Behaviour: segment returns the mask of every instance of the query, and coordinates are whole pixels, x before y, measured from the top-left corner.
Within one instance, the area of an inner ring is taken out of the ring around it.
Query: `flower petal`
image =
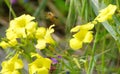
[[[37,42],[36,48],[40,49],[40,50],[45,48],[46,46],[46,41],[44,39],[41,39],[37,40],[38,44]]]
[[[16,65],[14,65],[15,69],[19,69],[23,68],[23,64],[22,60],[19,59],[15,61],[17,62],[13,63]]]
[[[93,29],[94,25],[94,23],[93,25],[90,21],[89,23],[78,26],[75,27],[71,29],[71,32],[76,32],[80,30],[89,30]]]
[[[69,41],[71,42],[69,43],[71,48],[75,50],[77,50],[81,48],[82,48],[82,41],[78,41],[80,40],[73,38]]]
[[[55,43],[51,35],[54,31],[55,30],[51,27],[54,27],[54,25],[52,25],[48,28],[50,29],[47,29],[45,37],[44,37],[47,43],[51,43],[54,44]]]
[[[46,33],[46,28],[43,27],[39,27],[37,30],[35,35],[37,39],[44,38],[44,37]]]
[[[2,41],[1,43],[0,41],[0,46],[4,49],[5,49],[10,46],[9,44],[4,41]]]
[[[87,33],[83,41],[83,42],[88,43],[89,43],[93,40],[93,36],[91,31],[87,32]]]
[[[86,30],[82,30],[73,35],[73,37],[81,41],[83,41],[88,31]]]
[[[77,27],[72,28],[70,32],[76,32],[80,30],[80,26],[75,26]]]
[[[100,11],[100,12],[96,18],[94,19],[97,20],[99,22],[103,22],[107,20],[112,18],[112,16],[115,12],[117,8],[117,6],[115,5],[109,4],[111,5],[109,5],[105,8],[101,10]]]
[[[37,74],[49,74],[49,72],[47,68],[43,67],[39,69],[38,70]]]
[[[46,58],[44,58],[43,66],[47,68],[47,69],[51,69],[50,68],[52,61],[50,59]]]
[[[86,24],[80,26],[80,30],[90,30],[94,28],[94,24],[93,24],[90,22]]]

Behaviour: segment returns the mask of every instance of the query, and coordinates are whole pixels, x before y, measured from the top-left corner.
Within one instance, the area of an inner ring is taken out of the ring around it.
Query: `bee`
[[[62,26],[59,18],[55,15],[53,15],[55,14],[51,12],[47,12],[46,17],[46,19],[47,23],[46,21],[48,28],[51,24],[55,24],[54,30],[55,29],[58,35],[59,32],[59,35],[62,35],[60,36],[65,35],[64,28],[65,30],[64,26]]]
[[[51,22],[56,24],[58,17],[54,15],[55,14],[51,12],[47,12],[46,17],[46,19],[50,21]]]

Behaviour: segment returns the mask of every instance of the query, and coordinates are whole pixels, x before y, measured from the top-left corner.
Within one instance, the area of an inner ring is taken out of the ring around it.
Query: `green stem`
[[[102,70],[103,68],[102,73],[102,74],[106,73],[104,71],[105,60],[104,62],[105,58],[104,60],[104,55],[105,43],[105,39],[104,37],[103,43],[102,47],[103,45],[102,49],[102,53],[103,53],[101,58],[102,60]]]
[[[118,39],[116,42],[119,52],[120,52],[120,41]]]
[[[98,31],[96,33],[94,42],[92,50],[92,55],[88,69],[87,74],[92,74],[93,69],[96,61],[95,57],[95,53],[97,40],[99,28],[100,24],[97,29]]]
[[[4,0],[6,4],[10,10],[10,11],[15,19],[16,15],[13,9],[12,8],[10,3],[9,0]]]
[[[119,0],[116,0],[116,4],[119,9],[120,5],[118,4],[120,4]]]

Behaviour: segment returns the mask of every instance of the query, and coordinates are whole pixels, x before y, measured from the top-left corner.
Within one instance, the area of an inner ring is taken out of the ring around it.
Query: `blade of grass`
[[[104,68],[105,64],[105,58],[104,54],[105,48],[105,44],[106,38],[104,38],[103,42],[102,45],[103,43],[102,48],[102,53],[103,53],[101,57],[102,63],[102,70],[103,68],[102,74],[105,74]]]
[[[113,16],[113,20],[115,21],[116,27],[116,31],[118,34],[117,33],[118,38],[117,36],[118,40],[117,38],[116,42],[119,49],[119,53],[120,51],[120,25],[119,18],[116,17],[118,16]]]
[[[66,38],[69,38],[70,36],[70,29],[75,25],[77,17],[77,13],[75,9],[75,0],[70,0],[70,3],[69,10],[66,22],[66,27],[65,25],[66,29],[65,28],[66,32]]]
[[[120,36],[120,31],[119,26],[120,28],[120,23],[118,19],[120,19],[115,16],[113,16],[113,19],[116,25],[116,31]]]
[[[82,4],[81,15],[82,17],[85,13],[85,12],[86,0],[82,1],[83,6]]]
[[[39,15],[41,10],[46,6],[47,0],[42,0],[42,1],[39,5],[37,9],[34,13],[33,16],[35,16],[37,18]]]
[[[116,41],[117,39],[117,33],[116,32],[112,27],[107,21],[106,21],[102,23],[103,25],[106,29],[111,35]]]
[[[13,9],[12,8],[9,0],[4,0],[9,9],[15,19],[16,15]]]
[[[94,42],[92,50],[92,55],[88,69],[87,74],[93,74],[93,72],[94,66],[96,62],[95,53],[97,41],[96,42],[98,35],[98,31],[96,33]],[[99,30],[99,25],[97,29],[98,30]]]
[[[117,7],[120,9],[120,0],[116,0]]]

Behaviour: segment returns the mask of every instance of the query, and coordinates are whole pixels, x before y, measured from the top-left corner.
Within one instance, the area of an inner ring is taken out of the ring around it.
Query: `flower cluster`
[[[47,48],[47,45],[55,45],[55,42],[51,35],[54,31],[53,27],[56,25],[52,25],[48,28],[42,27],[38,27],[38,23],[34,21],[35,19],[35,17],[29,15],[25,15],[25,14],[10,21],[10,26],[6,31],[6,37],[2,39],[2,40],[0,43],[0,47],[4,48],[2,49],[6,49],[11,48],[8,50],[14,49],[16,50],[13,50],[15,54],[14,56],[14,53],[12,58],[8,58],[8,60],[2,62],[2,69],[0,72],[0,73],[5,74],[21,74],[21,71],[24,67],[23,60],[22,60],[23,58],[27,60],[28,62],[28,66],[29,74],[49,74],[50,70],[53,70],[49,68],[52,68],[51,64],[54,65],[58,63],[58,62],[59,61],[54,58],[48,59],[50,58],[45,58],[39,55],[36,50],[37,49],[41,50]],[[92,42],[93,38],[93,33],[92,29],[96,26],[94,25],[100,22],[103,22],[107,20],[112,18],[112,16],[115,12],[117,8],[115,5],[110,5],[104,9],[100,10],[100,12],[96,18],[91,22],[89,22],[86,24],[80,25],[75,27],[71,29],[71,32],[76,32],[73,34],[73,38],[70,39],[69,44],[72,49],[77,50],[83,47],[83,43],[88,43]],[[73,58],[73,60],[78,67],[79,68],[81,68],[79,63],[77,59],[75,58]],[[112,7],[112,11],[111,9]],[[20,56],[22,57],[19,57]]]
[[[22,15],[21,16],[14,19],[10,21],[10,26],[6,31],[6,37],[0,42],[0,46],[4,49],[8,49],[9,51],[9,47],[11,49],[15,49],[16,54],[17,53],[21,53],[21,57],[22,55],[25,59],[29,59],[27,60],[29,63],[29,73],[32,74],[36,73],[39,74],[48,74],[50,69],[51,61],[50,59],[46,58],[44,58],[38,54],[37,55],[36,49],[44,49],[46,48],[46,44],[53,44],[51,45],[55,44],[55,42],[51,35],[54,31],[53,27],[55,26],[53,25],[52,25],[48,28],[42,27],[38,27],[37,21],[36,23],[34,20],[36,18],[29,15],[24,15],[26,14]],[[21,59],[18,59],[18,54],[17,54],[13,56],[14,57],[8,60],[9,61],[4,61],[2,64],[2,68],[1,73],[4,74],[20,74],[18,70],[23,68],[23,63]],[[33,60],[34,57],[36,57],[36,60]],[[30,57],[25,57],[28,56]]]
[[[31,57],[34,58],[32,57],[36,57],[36,58],[33,62],[28,64],[29,68],[28,66],[29,70],[29,74],[36,74],[34,73],[41,74],[49,74],[49,71],[51,64],[52,61],[50,59],[46,58],[44,58],[38,54],[34,53],[31,53]],[[11,59],[7,61],[3,61],[2,64],[2,69],[0,73],[5,74],[20,74],[19,70],[23,68],[24,65],[21,59],[18,59],[19,54],[16,54],[16,55],[11,58]]]
[[[100,9],[100,13],[98,15],[93,21],[83,25],[77,26],[71,29],[71,32],[78,32],[74,34],[72,39],[69,41],[70,45],[71,48],[75,50],[82,48],[83,43],[89,43],[93,40],[93,36],[92,33],[94,32],[91,31],[94,27],[95,24],[97,24],[97,22],[103,22],[107,20],[112,18],[112,16],[115,12],[117,8],[116,5],[114,5],[110,4],[109,6],[101,10]]]
[[[25,15],[25,14],[21,16],[17,18],[14,18],[16,19],[10,21],[10,27],[7,29],[6,34],[6,42],[4,39],[0,44],[0,46],[5,49],[6,48],[16,46],[18,43],[17,39],[27,38],[32,39],[36,39],[38,44],[36,44],[36,48],[40,49],[44,49],[46,47],[46,43],[54,44],[54,41],[52,37],[51,36],[51,35],[54,31],[55,30],[51,28],[55,25],[49,26],[51,27],[47,29],[43,27],[37,27],[37,22],[32,21],[36,18],[29,15]]]

